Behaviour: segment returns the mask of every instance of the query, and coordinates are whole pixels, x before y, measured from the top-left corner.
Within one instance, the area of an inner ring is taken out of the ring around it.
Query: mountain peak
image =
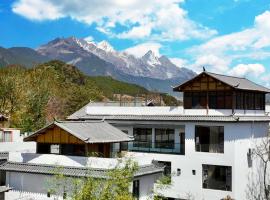
[[[115,50],[114,49],[110,44],[110,43],[104,40],[100,42],[97,44],[97,47],[107,52],[114,52]]]
[[[157,65],[161,64],[160,63],[159,59],[152,50],[149,50],[142,58],[142,60],[152,66]]]

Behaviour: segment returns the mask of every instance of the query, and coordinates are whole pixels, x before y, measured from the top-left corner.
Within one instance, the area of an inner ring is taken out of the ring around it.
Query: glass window
[[[120,151],[127,151],[128,149],[128,142],[121,142],[120,145]],[[123,132],[127,134],[128,136],[128,130],[120,130]]]
[[[49,154],[50,152],[50,144],[42,143],[37,143],[37,153],[40,154]]]
[[[194,94],[193,92],[192,101],[192,108],[200,108],[200,93],[196,92]]]
[[[217,92],[217,109],[224,109],[225,107],[225,103],[224,92]]]
[[[216,92],[209,92],[208,96],[209,100],[209,108],[212,109],[216,109],[217,107],[217,97]]]
[[[4,142],[3,133],[4,135],[3,131],[0,131],[0,142]]]
[[[158,148],[167,148],[171,149],[174,148],[174,129],[155,129],[155,147]]]
[[[224,153],[224,127],[220,126],[195,126],[195,147],[196,151],[201,152],[220,153]]]
[[[232,93],[230,92],[225,92],[225,109],[231,109],[232,107]]]
[[[4,142],[12,142],[12,132],[10,131],[4,131]]]
[[[53,154],[60,154],[60,145],[54,144],[50,146],[50,153]]]
[[[244,109],[244,96],[243,92],[237,92],[236,95],[236,109]]]
[[[138,147],[151,147],[152,145],[152,128],[134,128],[133,132],[135,141],[133,142],[133,146]]]
[[[192,107],[192,93],[188,92],[184,92],[184,108],[187,109],[191,109]]]
[[[229,166],[208,165],[207,165],[202,165],[202,184],[203,188],[221,190],[228,191],[232,191],[232,168]]]

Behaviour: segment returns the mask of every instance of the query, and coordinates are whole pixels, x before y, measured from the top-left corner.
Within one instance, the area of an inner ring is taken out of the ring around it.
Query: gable
[[[232,87],[204,73],[202,73],[193,79],[175,88],[176,91],[216,91],[232,90]]]
[[[41,133],[36,136],[33,140],[39,143],[46,143],[65,144],[84,144],[86,143],[66,131],[55,125],[53,127],[45,129],[44,132]]]

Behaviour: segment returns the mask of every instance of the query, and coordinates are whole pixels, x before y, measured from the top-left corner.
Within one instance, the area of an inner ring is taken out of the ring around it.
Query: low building
[[[129,142],[135,140],[131,137],[104,121],[55,121],[23,139],[25,143],[30,142],[36,142],[36,153],[27,153],[11,152],[7,154],[5,159],[0,166],[1,175],[0,180],[2,184],[13,188],[14,192],[18,192],[29,195],[35,200],[35,196],[39,196],[43,194],[45,198],[48,192],[48,188],[45,183],[54,176],[59,168],[60,173],[72,179],[77,178],[81,178],[89,176],[96,178],[105,178],[108,172],[119,164],[119,158],[114,158],[117,152],[112,151],[115,143]],[[131,190],[134,191],[134,196],[138,195],[138,191],[140,191],[140,199],[146,199],[153,194],[153,187],[155,182],[163,173],[164,167],[156,164],[148,159],[139,159],[133,158],[138,162],[139,166],[138,170],[135,174]],[[63,196],[69,191],[63,191]],[[122,159],[124,163],[126,159]],[[14,193],[10,192],[9,195]]]
[[[132,141],[134,139],[128,136],[124,133],[118,129],[110,125],[104,121],[54,121],[54,122],[39,130],[24,139],[24,141],[35,141],[37,144],[37,153],[44,154],[55,154],[66,155],[83,156],[87,156],[90,154],[105,157],[112,157],[111,145],[115,143]]]
[[[27,143],[23,141],[24,137],[24,134],[21,134],[21,132],[19,129],[15,128],[0,128],[0,155],[5,153],[6,152],[17,152],[32,153],[36,152],[36,143],[34,142],[27,142]]]

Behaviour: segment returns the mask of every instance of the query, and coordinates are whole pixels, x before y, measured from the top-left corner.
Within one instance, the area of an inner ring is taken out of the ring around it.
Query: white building
[[[29,142],[27,143],[23,141],[24,137],[24,136],[19,129],[15,128],[0,128],[0,154],[6,152],[17,152],[28,153],[32,153],[36,152],[36,143],[34,142]]]
[[[103,119],[129,135],[134,136],[135,140],[127,143],[114,144],[113,149],[129,151],[132,155],[160,161],[166,165],[165,173],[171,174],[171,186],[165,189],[156,188],[156,192],[161,194],[169,199],[199,199],[215,200],[224,198],[228,195],[233,198],[239,200],[245,200],[249,192],[249,187],[258,170],[258,161],[253,154],[255,148],[268,134],[270,117],[265,111],[265,94],[270,92],[267,88],[258,85],[246,79],[204,72],[173,90],[184,92],[184,107],[101,107],[87,106],[71,115],[69,120],[92,120]]]
[[[27,142],[36,142],[36,153],[30,153],[12,152],[6,155],[6,161],[1,161],[0,169],[1,173],[0,180],[8,187],[16,191],[6,193],[9,199],[15,198],[14,196],[23,194],[25,198],[40,199],[52,199],[52,197],[46,197],[48,189],[44,185],[46,179],[52,177],[52,171],[61,166],[65,175],[72,177],[83,177],[87,175],[85,170],[90,170],[98,177],[103,177],[105,172],[116,165],[117,161],[114,157],[115,153],[126,150],[127,155],[139,163],[140,169],[135,175],[131,190],[141,200],[152,198],[154,189],[157,195],[164,196],[168,200],[178,199],[215,200],[222,199],[228,195],[234,199],[245,200],[249,192],[251,184],[254,190],[261,186],[255,179],[261,176],[258,170],[261,164],[254,154],[257,145],[261,143],[268,133],[270,118],[265,111],[265,94],[270,92],[267,88],[258,85],[246,79],[204,72],[180,86],[174,88],[175,91],[184,92],[184,107],[132,107],[86,106],[69,116],[68,121],[56,121],[50,124],[24,139]],[[163,172],[171,177],[171,184],[164,188],[159,188],[155,182]],[[102,158],[87,157],[88,152],[97,152]],[[157,162],[161,163],[166,166],[164,170]]]
[[[89,176],[95,178],[106,178],[109,170],[119,166],[119,159],[125,163],[126,159],[113,158],[115,154],[110,147],[115,143],[133,141],[133,138],[128,136],[123,132],[104,121],[99,120],[90,122],[78,121],[55,121],[25,138],[24,139],[24,144],[35,142],[37,148],[35,153],[15,152],[11,149],[9,153],[0,154],[0,182],[2,186],[5,185],[13,190],[5,194],[7,200],[20,199],[47,200],[56,198],[49,195],[54,175],[58,172],[68,177],[69,181],[62,184],[58,189],[58,198],[63,199],[66,193],[68,195],[73,191],[71,188],[74,178],[83,178]],[[154,184],[164,171],[164,166],[153,163],[151,159],[141,159],[137,157],[132,157],[138,164],[138,171],[135,172],[133,182],[130,189],[135,195],[139,195],[138,191],[140,191],[140,199],[145,200],[153,195]],[[95,153],[94,155],[100,157],[89,157],[88,153]],[[48,183],[51,179],[51,183]]]

